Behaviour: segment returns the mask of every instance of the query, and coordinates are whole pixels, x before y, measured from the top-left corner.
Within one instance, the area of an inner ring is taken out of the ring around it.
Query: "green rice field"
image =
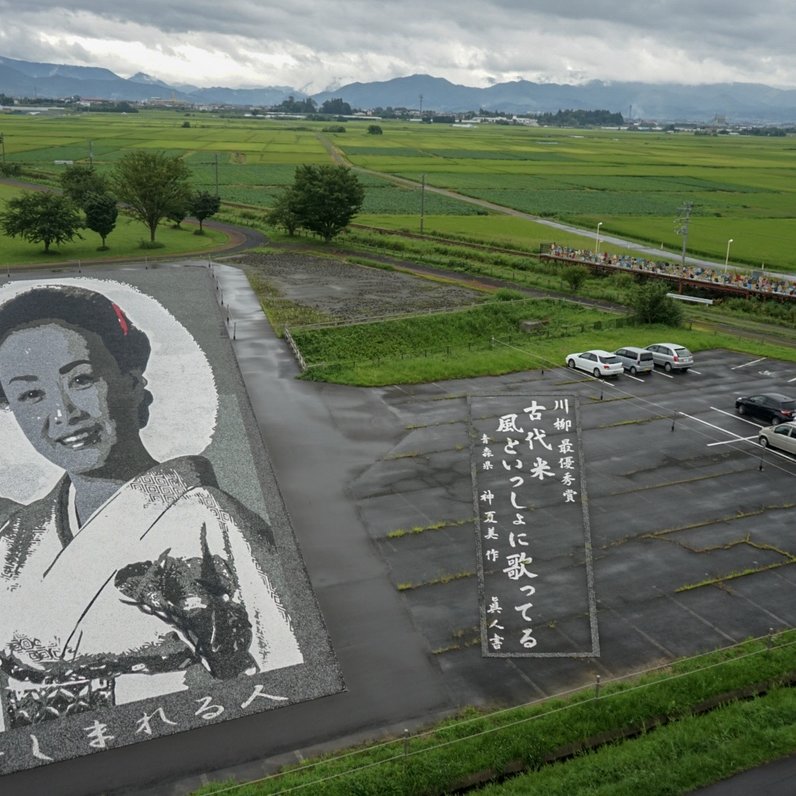
[[[693,204],[687,252],[723,261],[731,238],[731,263],[796,272],[796,143],[793,136],[695,135],[689,132],[645,132],[608,129],[580,130],[501,125],[458,126],[379,120],[383,135],[368,134],[369,121],[345,120],[343,133],[324,132],[327,123],[297,119],[229,118],[210,112],[147,111],[136,114],[85,113],[60,116],[0,116],[7,161],[17,163],[43,181],[55,181],[63,167],[54,161],[93,162],[99,170],[109,169],[125,151],[144,147],[183,155],[193,171],[196,187],[219,192],[226,203],[268,207],[280,189],[291,182],[296,165],[330,163],[333,149],[355,168],[367,191],[359,223],[417,231],[421,212],[420,183],[542,217],[564,221],[594,231],[600,221],[603,235],[615,234],[659,247],[665,252],[679,254],[682,242],[675,220],[685,201]],[[429,191],[421,195],[425,231],[444,233],[446,229],[480,238],[521,243],[553,240],[579,245],[527,220],[493,214],[475,205]]]

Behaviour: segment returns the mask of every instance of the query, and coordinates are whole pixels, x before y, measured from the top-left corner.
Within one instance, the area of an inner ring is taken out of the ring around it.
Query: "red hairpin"
[[[112,306],[115,313],[124,336],[127,336],[128,332],[128,324],[123,312],[117,304],[112,302]]]

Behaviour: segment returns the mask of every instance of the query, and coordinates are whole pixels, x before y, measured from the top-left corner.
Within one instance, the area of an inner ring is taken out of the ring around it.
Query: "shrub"
[[[636,287],[631,296],[631,306],[633,310],[635,320],[640,323],[647,324],[663,324],[671,326],[678,326],[682,324],[683,318],[683,307],[667,296],[668,287],[665,283],[651,282],[645,282]]]
[[[516,290],[505,288],[500,288],[492,295],[492,299],[498,301],[511,301],[525,298],[525,296],[520,292]]]
[[[585,268],[580,266],[568,266],[563,274],[563,278],[573,293],[577,293],[589,275],[589,271]]]

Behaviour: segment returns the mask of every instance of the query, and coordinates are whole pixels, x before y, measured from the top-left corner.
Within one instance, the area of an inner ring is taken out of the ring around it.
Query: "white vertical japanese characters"
[[[594,619],[587,512],[579,440],[576,398],[563,395],[532,396],[480,396],[470,398],[474,503],[477,519],[477,560],[481,593],[482,649],[489,656],[570,655],[596,655],[597,640]],[[560,621],[570,619],[572,598],[581,593],[586,603],[589,625],[579,629],[582,644],[570,633],[563,635],[554,631]],[[567,572],[561,565],[562,554],[574,544],[583,547],[586,571]],[[567,581],[576,579],[573,589],[566,589]]]

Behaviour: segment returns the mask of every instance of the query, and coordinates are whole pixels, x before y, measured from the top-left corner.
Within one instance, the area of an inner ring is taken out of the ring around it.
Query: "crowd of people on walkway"
[[[607,268],[625,269],[695,282],[703,282],[711,286],[796,298],[796,279],[788,279],[773,275],[762,270],[745,273],[733,268],[709,267],[704,265],[688,264],[684,265],[667,261],[651,260],[642,257],[573,248],[552,243],[547,247],[543,247],[542,256],[575,261]]]

